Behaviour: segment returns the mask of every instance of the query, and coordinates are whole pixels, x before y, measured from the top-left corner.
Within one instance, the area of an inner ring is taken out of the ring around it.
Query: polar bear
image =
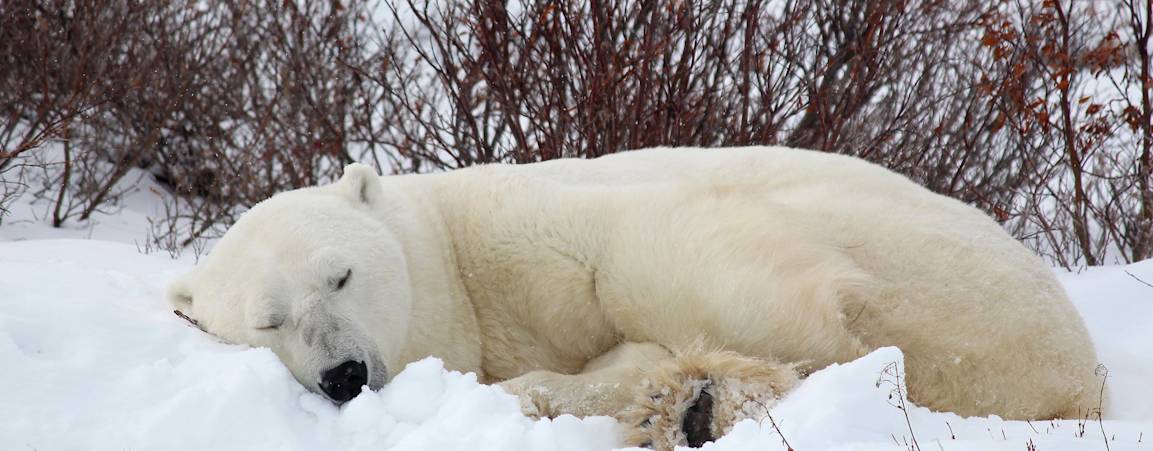
[[[1048,267],[981,212],[958,201],[932,193],[898,174],[852,157],[779,147],[720,149],[663,148],[633,151],[587,160],[568,159],[521,165],[486,165],[437,174],[380,176],[367,166],[352,164],[336,184],[279,193],[245,213],[193,272],[171,283],[169,299],[180,313],[223,340],[271,348],[305,387],[343,403],[366,387],[379,388],[407,363],[432,355],[441,358],[449,369],[468,371],[517,395],[529,415],[610,415],[622,421],[629,444],[666,449],[679,445],[698,446],[723,434],[739,419],[756,418],[808,373],[834,363],[850,361],[878,347],[896,345],[906,353],[908,393],[915,404],[968,416],[996,414],[1011,420],[1085,416],[1097,404],[1094,351],[1085,326]]]

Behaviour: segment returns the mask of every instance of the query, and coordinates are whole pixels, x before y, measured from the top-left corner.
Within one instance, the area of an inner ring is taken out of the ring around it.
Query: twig
[[[1153,284],[1149,284],[1151,283],[1145,281],[1133,274],[1127,270],[1123,271],[1135,280],[1151,288],[1153,288]]]
[[[908,409],[904,400],[905,396],[900,384],[901,378],[900,372],[897,368],[896,362],[890,362],[882,371],[881,375],[876,384],[878,388],[883,381],[893,385],[893,389],[890,395],[890,401],[894,395],[897,399],[897,404],[890,403],[899,409],[903,414],[912,442],[911,451],[920,451],[921,449],[915,435],[908,412]],[[884,378],[886,375],[892,376],[892,380]]]
[[[199,324],[196,320],[189,317],[182,312],[178,310],[173,310],[173,313],[177,316],[183,319],[193,326],[197,328],[203,332],[207,333],[204,327]]]
[[[1108,368],[1103,364],[1097,366],[1095,373],[1096,373],[1102,376],[1102,381],[1099,393],[1098,405],[1096,411],[1098,419],[1099,428],[1100,428],[1105,445],[1107,451],[1110,451],[1109,439],[1105,432],[1103,425],[1102,414],[1104,390],[1109,374]]]
[[[790,445],[782,432],[773,418],[770,413],[766,412],[766,415],[769,420],[772,427],[778,434],[781,438],[782,442],[788,451],[794,451],[794,448]]]
[[[753,401],[765,410],[766,416],[769,420],[772,427],[778,434],[782,440],[782,444],[786,447],[788,451],[795,451],[788,442],[783,433],[778,426],[778,425],[772,417],[768,406],[762,402],[754,399]]]

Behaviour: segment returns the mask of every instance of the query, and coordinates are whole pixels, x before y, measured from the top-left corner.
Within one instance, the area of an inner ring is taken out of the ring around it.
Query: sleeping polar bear
[[[591,160],[559,160],[518,166],[490,165],[437,174],[380,177],[366,165],[349,165],[339,183],[278,194],[253,208],[234,225],[199,267],[170,286],[170,302],[205,330],[225,340],[272,348],[303,385],[342,403],[365,387],[379,388],[408,363],[433,354],[451,369],[473,372],[519,396],[527,415],[610,415],[622,421],[630,444],[666,449],[676,445],[696,446],[723,434],[738,420],[758,417],[804,375],[833,363],[850,361],[878,347],[894,345],[905,351],[910,399],[920,405],[968,416],[996,414],[1011,420],[1082,416],[1096,403],[1095,354],[1084,325],[1047,266],[976,209],[931,192],[883,168],[850,157],[786,148],[759,147],[726,149],[655,149],[622,153]]]

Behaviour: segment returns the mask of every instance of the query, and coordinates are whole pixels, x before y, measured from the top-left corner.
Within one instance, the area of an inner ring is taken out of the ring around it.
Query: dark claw
[[[705,443],[715,439],[711,434],[711,426],[713,415],[713,396],[706,391],[702,390],[696,401],[687,409],[682,426],[682,429],[685,434],[689,446],[695,448],[699,448]]]

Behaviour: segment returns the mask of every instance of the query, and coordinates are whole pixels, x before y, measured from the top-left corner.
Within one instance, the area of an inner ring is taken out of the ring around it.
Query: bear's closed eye
[[[335,284],[335,290],[340,290],[344,288],[350,278],[351,274],[351,269],[348,269],[344,276],[339,279]]]
[[[280,314],[274,314],[268,318],[265,326],[256,327],[257,330],[266,330],[266,331],[279,329],[283,325],[285,321],[285,316]]]

